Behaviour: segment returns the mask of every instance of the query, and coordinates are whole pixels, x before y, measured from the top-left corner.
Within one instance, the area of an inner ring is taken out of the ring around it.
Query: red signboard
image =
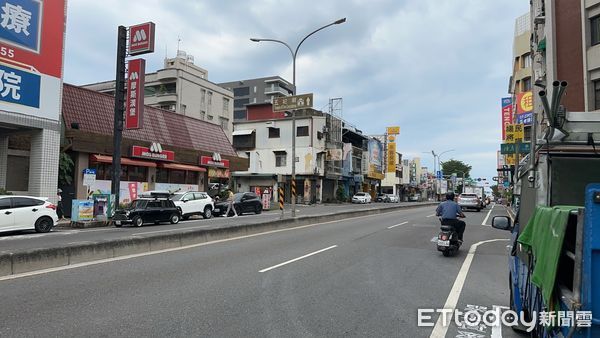
[[[506,137],[506,126],[512,123],[513,117],[512,99],[510,98],[502,98],[501,103],[502,101],[502,139],[503,141]]]
[[[145,59],[135,59],[129,61],[128,67],[127,92],[125,107],[125,129],[139,129],[143,127],[144,96],[145,76]]]
[[[226,159],[220,159],[220,155],[216,154],[215,153],[212,157],[208,156],[201,156],[201,162],[200,160],[201,165],[225,168],[229,168],[230,164],[230,161]]]
[[[129,27],[129,55],[137,55],[141,54],[150,53],[154,51],[155,24],[151,22],[141,24],[132,26]]]
[[[175,161],[175,154],[173,151],[169,151],[160,149],[154,149],[157,147],[152,147],[132,146],[132,157],[135,157],[149,159],[165,161]]]
[[[66,0],[45,1],[37,0],[0,0],[0,7],[1,18],[0,23],[0,86],[2,90],[0,97],[0,110],[44,118],[58,121],[60,116],[62,84],[64,44],[64,33],[66,13]]]

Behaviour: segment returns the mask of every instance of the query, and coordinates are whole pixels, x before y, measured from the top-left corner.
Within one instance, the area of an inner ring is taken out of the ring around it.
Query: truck
[[[511,231],[510,250],[508,261],[508,280],[510,309],[536,323],[528,334],[537,337],[600,337],[600,112],[568,112],[564,109],[550,108],[542,94],[546,124],[538,124],[534,113],[530,152],[513,167],[505,167],[501,169],[510,177],[513,199],[509,217],[497,216],[492,219],[493,228]],[[524,325],[513,325],[514,330],[526,330]]]

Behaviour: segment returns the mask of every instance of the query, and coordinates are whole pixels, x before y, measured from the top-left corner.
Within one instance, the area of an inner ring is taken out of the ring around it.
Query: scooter
[[[462,243],[459,239],[458,233],[453,225],[448,224],[444,224],[443,218],[439,218],[441,226],[441,230],[438,236],[437,246],[437,250],[442,252],[443,256],[447,257],[455,254],[459,249]]]

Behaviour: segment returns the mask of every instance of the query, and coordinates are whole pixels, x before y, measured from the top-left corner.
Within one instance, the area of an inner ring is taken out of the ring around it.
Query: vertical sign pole
[[[284,217],[284,191],[283,187],[279,186],[278,190],[279,202],[279,207],[281,211],[281,219],[285,218]]]
[[[123,26],[118,26],[118,38],[117,55],[116,70],[115,93],[114,120],[113,154],[111,193],[115,195],[115,204],[117,210],[119,207],[120,182],[121,164],[121,145],[123,126],[124,105],[125,91],[125,61],[126,55],[127,29]]]

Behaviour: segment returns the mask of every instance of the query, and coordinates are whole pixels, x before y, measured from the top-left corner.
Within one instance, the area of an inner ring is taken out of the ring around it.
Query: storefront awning
[[[208,171],[205,168],[197,166],[191,165],[172,163],[160,163],[159,166],[161,168],[178,170],[195,171],[200,172],[204,172]]]
[[[250,135],[251,134],[256,130],[252,129],[249,129],[251,130],[236,130],[232,132],[232,136],[246,135]]]
[[[140,160],[136,160],[122,157],[121,160],[121,164],[124,165],[140,166],[149,167],[157,167],[157,164],[154,162]],[[90,157],[90,161],[92,162],[107,163],[112,163],[113,159],[112,160],[112,156],[102,155],[91,155]]]

